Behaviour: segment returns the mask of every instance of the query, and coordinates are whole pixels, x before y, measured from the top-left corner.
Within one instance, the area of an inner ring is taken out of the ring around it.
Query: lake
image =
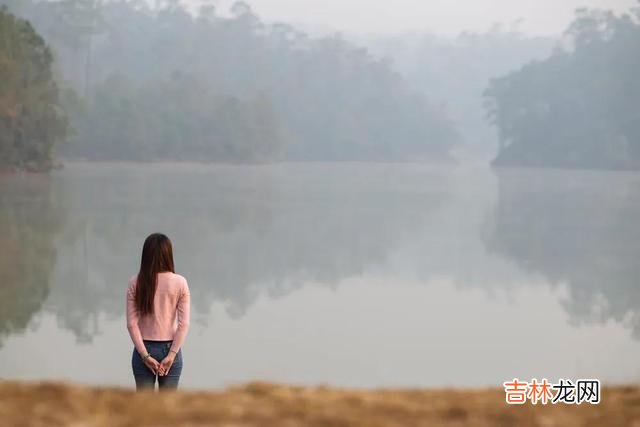
[[[391,386],[498,386],[510,378],[595,378],[612,383],[638,381],[640,370],[640,173],[522,169],[496,170],[477,164],[448,166],[372,163],[286,163],[271,165],[117,164],[71,163],[49,175],[0,175],[0,377],[7,379],[66,379],[83,383],[133,386],[130,342],[124,317],[125,291],[129,278],[137,272],[143,239],[152,232],[161,231],[172,238],[177,272],[188,278],[192,297],[192,326],[183,350],[185,363],[181,384],[187,388],[219,387],[256,379],[289,383],[368,387]]]

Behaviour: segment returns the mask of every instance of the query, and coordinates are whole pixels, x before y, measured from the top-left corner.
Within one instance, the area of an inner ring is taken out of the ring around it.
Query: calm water
[[[324,383],[351,386],[440,386],[497,385],[508,378],[596,378],[613,383],[640,380],[640,173],[523,170],[493,171],[484,166],[437,167],[414,164],[342,164],[248,166],[73,164],[51,175],[1,176],[0,185],[0,378],[65,379],[89,383],[132,385],[130,362],[132,347],[125,327],[124,306],[126,282],[137,270],[143,237],[154,231],[166,232],[174,242],[177,271],[188,278],[192,295],[192,328],[184,348],[183,386],[208,387],[259,379],[307,384]]]

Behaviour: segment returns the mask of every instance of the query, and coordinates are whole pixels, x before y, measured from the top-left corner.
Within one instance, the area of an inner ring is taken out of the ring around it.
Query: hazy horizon
[[[127,307],[127,291],[147,235],[160,232],[172,238],[176,271],[188,280],[193,310],[175,304],[178,322],[193,328],[184,344],[184,371],[179,387],[202,390],[249,383],[235,395],[276,402],[262,391],[264,382],[359,389],[499,388],[513,380],[546,378],[560,397],[591,405],[596,378],[604,387],[640,383],[640,218],[640,0],[565,0],[560,7],[549,0],[399,0],[395,1],[333,0],[171,0],[0,0],[0,339],[0,378],[19,381],[61,381],[133,388],[140,363],[134,317]],[[511,412],[487,411],[486,418],[460,402],[425,409],[451,423],[516,423]],[[606,406],[585,416],[591,420],[630,420],[638,406],[621,387],[623,415]],[[336,403],[365,415],[369,401],[338,400],[327,394]],[[293,411],[262,411],[273,426]],[[405,423],[410,420],[385,403],[385,412]],[[331,423],[333,411],[324,409],[320,418],[305,421]],[[487,398],[466,400],[482,408],[497,393],[487,392]],[[199,407],[191,411],[196,422],[204,422]],[[572,408],[557,414],[567,424]],[[54,412],[46,420],[71,420]],[[411,416],[417,419],[416,402],[410,399]],[[189,301],[184,291],[175,298]]]
[[[346,35],[363,36],[392,36],[415,33],[430,33],[443,36],[455,36],[465,31],[484,32],[497,23],[509,27],[515,25],[523,33],[535,36],[548,36],[561,34],[573,18],[575,9],[582,7],[610,9],[618,13],[627,11],[638,4],[637,0],[566,0],[561,5],[551,0],[539,0],[535,2],[519,0],[435,0],[427,2],[416,0],[397,0],[393,3],[362,0],[309,0],[302,2],[291,0],[248,0],[247,2],[258,16],[269,22],[283,22],[291,24],[314,35],[319,35],[338,32]],[[205,3],[213,4],[221,15],[227,14],[230,7],[236,0],[186,0],[193,5]]]

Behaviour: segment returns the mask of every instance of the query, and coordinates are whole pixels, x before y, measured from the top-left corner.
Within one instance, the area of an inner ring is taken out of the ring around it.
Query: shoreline
[[[167,393],[137,392],[132,388],[87,386],[64,382],[0,381],[0,418],[9,425],[86,426],[153,426],[176,425],[201,426],[403,426],[407,425],[484,426],[507,425],[540,426],[597,425],[637,425],[640,421],[640,387],[636,385],[603,386],[600,405],[540,404],[506,405],[504,390],[498,388],[440,389],[422,389],[416,388],[362,389],[336,388],[329,386],[295,386],[256,382],[212,390],[182,390]]]

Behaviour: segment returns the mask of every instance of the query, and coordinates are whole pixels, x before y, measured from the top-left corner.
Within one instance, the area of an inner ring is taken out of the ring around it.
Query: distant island
[[[489,117],[498,128],[500,137],[499,153],[493,162],[493,166],[515,166],[614,169],[640,169],[640,44],[640,8],[631,13],[618,16],[609,11],[578,9],[575,19],[566,32],[565,48],[559,48],[546,60],[533,62],[500,78],[493,79],[485,93]]]

